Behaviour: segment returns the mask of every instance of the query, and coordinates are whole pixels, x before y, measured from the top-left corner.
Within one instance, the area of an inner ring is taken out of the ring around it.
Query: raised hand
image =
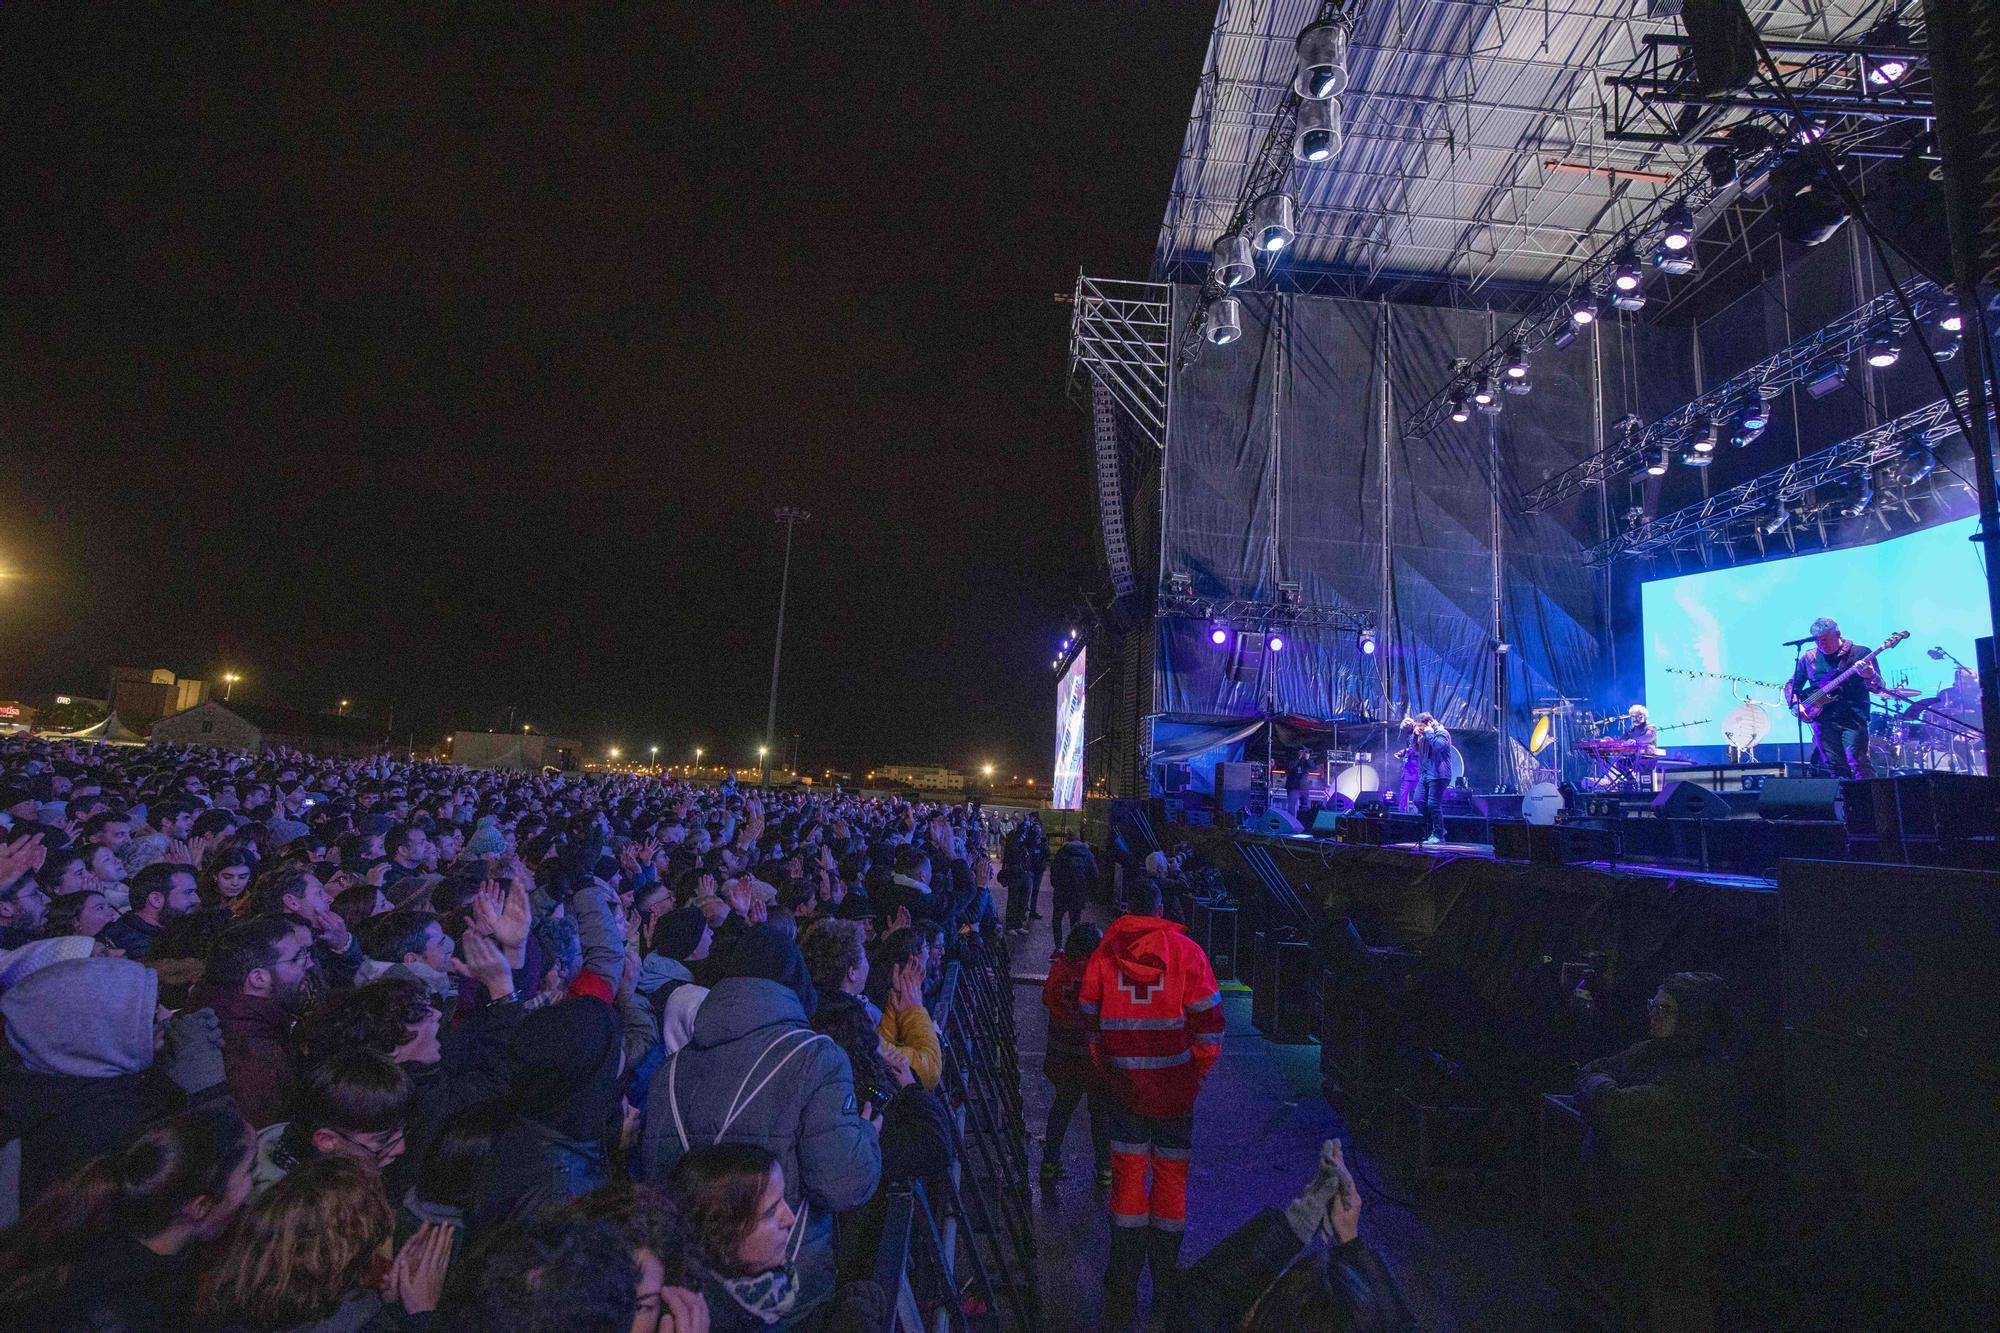
[[[447,965],[453,973],[479,982],[490,998],[498,999],[511,995],[514,989],[513,971],[493,939],[485,934],[468,931],[462,938],[463,959],[455,957]]]
[[[43,846],[44,834],[34,833],[17,838],[0,846],[0,890],[5,890],[24,875],[40,868],[46,857],[46,850]]]

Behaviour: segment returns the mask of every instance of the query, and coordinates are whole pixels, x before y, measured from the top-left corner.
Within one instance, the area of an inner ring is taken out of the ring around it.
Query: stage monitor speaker
[[[1651,804],[1654,817],[1679,818],[1726,819],[1730,814],[1729,804],[1716,793],[1693,782],[1678,780],[1666,782]]]
[[[1186,761],[1170,761],[1162,764],[1162,790],[1164,794],[1175,795],[1186,792],[1192,784],[1192,765]]]
[[[1261,763],[1226,761],[1215,765],[1215,783],[1219,810],[1226,812],[1237,812],[1262,808],[1264,768]]]
[[[1353,814],[1364,816],[1380,816],[1384,811],[1384,794],[1379,790],[1362,792],[1354,801]]]
[[[1294,816],[1282,809],[1268,809],[1262,813],[1247,817],[1243,824],[1243,831],[1274,836],[1293,835],[1304,832],[1304,828]]]
[[[1316,837],[1329,837],[1335,835],[1339,830],[1342,813],[1336,809],[1323,808],[1314,815],[1311,831]]]
[[[1837,821],[1842,818],[1841,781],[1833,778],[1790,778],[1770,777],[1764,784],[1758,799],[1758,815],[1765,820],[1804,820]]]

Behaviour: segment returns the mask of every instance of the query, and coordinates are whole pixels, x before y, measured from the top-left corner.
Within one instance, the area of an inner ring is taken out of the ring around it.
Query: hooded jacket
[[[829,1038],[811,1031],[798,993],[781,982],[754,976],[732,976],[719,981],[698,1010],[692,1039],[654,1076],[648,1095],[640,1158],[645,1179],[661,1181],[684,1154],[683,1130],[688,1146],[704,1146],[721,1141],[755,1143],[774,1153],[782,1163],[788,1203],[810,1207],[800,1251],[799,1267],[830,1266],[832,1214],[862,1205],[874,1193],[882,1168],[877,1131],[860,1117],[850,1066],[845,1053]]]
[[[0,1072],[0,1141],[18,1136],[22,1143],[20,1206],[23,1213],[45,1189],[96,1156],[128,1144],[149,1126],[178,1112],[186,1099],[170,1080],[153,1070],[157,974],[129,959],[85,958],[53,963],[10,988],[0,1002],[12,1058]]]
[[[611,1005],[592,996],[574,996],[524,1016],[512,1034],[514,1121],[497,1140],[484,1164],[472,1211],[476,1231],[587,1194],[605,1181],[608,1171],[607,1139],[617,1128],[622,1062],[619,1021]]]
[[[1094,1026],[1093,1057],[1119,1104],[1142,1117],[1165,1119],[1191,1115],[1199,1088],[1219,1057],[1224,1025],[1220,992],[1208,959],[1177,923],[1154,917],[1126,915],[1113,922],[1086,967],[1077,1007]]]

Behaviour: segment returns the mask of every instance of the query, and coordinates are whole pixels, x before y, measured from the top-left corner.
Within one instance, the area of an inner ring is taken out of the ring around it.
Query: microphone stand
[[[1799,757],[1802,767],[1817,767],[1808,764],[1805,756],[1804,729],[1804,719],[1799,710],[1795,693],[1792,710],[1795,719]],[[1804,645],[1812,641],[1809,638],[1789,641],[1787,646],[1795,646],[1795,664],[1791,679],[1795,682],[1798,676]]]

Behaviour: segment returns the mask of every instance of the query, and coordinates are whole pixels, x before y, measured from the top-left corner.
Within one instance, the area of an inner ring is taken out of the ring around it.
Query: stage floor
[[[1769,890],[1775,889],[1775,878],[1659,864],[1621,858],[1617,861],[1578,861],[1564,863],[1575,867],[1605,872],[1681,880],[1694,879],[1723,886]],[[1467,856],[1493,861],[1499,860],[1492,844],[1461,841],[1447,841],[1433,844],[1415,843],[1382,844],[1380,849],[1446,859]],[[1298,834],[1269,837],[1268,840],[1286,845],[1319,848],[1339,848],[1349,846],[1332,839]],[[1526,864],[1522,862],[1505,862],[1509,864]]]

